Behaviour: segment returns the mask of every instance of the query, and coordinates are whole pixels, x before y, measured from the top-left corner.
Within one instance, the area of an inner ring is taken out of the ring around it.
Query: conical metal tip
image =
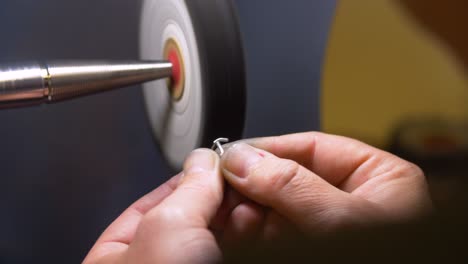
[[[53,101],[62,100],[79,96],[112,90],[123,87],[169,77],[172,75],[172,64],[167,61],[131,61],[109,62],[96,61],[92,62],[55,62],[47,64],[48,77],[47,81],[49,88],[49,101]]]

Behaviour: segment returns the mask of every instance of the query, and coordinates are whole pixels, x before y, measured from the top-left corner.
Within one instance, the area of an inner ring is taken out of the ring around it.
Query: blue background
[[[0,263],[79,263],[102,231],[114,219],[132,202],[161,183],[173,174],[164,163],[154,142],[146,118],[140,87],[136,86],[110,93],[58,104],[25,109],[0,110],[0,211]],[[237,0],[237,5],[246,53],[248,80],[248,108],[245,133],[246,137],[271,135],[319,129],[319,95],[321,68],[328,32],[336,1],[314,1],[306,0],[284,1]],[[112,0],[86,0],[74,1],[52,0],[2,0],[0,4],[0,61],[63,59],[138,59],[138,34],[140,1]]]

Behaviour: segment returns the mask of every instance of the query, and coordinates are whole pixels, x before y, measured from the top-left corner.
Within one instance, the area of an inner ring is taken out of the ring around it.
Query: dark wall
[[[246,136],[275,135],[303,131],[315,130],[319,128],[319,95],[321,76],[321,68],[331,22],[335,6],[335,1],[314,1],[306,0],[282,1],[236,0],[239,11],[241,29],[244,36],[244,42],[247,61],[249,97],[247,119]]]
[[[163,162],[155,145],[146,118],[140,87],[131,87],[116,92],[43,107],[0,111],[0,211],[0,263],[79,263],[99,234],[119,213],[140,196],[154,188],[172,174]],[[247,56],[249,97],[246,136],[272,135],[318,128],[318,96],[320,81],[320,67],[335,1],[283,1],[237,0]],[[43,59],[133,59],[138,57],[138,30],[140,1],[112,0],[89,0],[73,1],[51,0],[2,0],[0,6],[0,61]]]

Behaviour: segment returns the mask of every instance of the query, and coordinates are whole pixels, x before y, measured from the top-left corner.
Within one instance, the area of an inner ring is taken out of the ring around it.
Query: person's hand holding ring
[[[100,237],[84,262],[89,263],[197,263],[217,262],[222,259],[222,248],[224,244],[237,243],[247,240],[270,241],[291,230],[298,230],[305,234],[313,234],[386,222],[406,221],[429,211],[431,204],[423,172],[416,166],[393,155],[348,138],[312,132],[278,137],[253,139],[235,143],[228,147],[221,159],[211,150],[196,150],[187,159],[182,173],[138,201],[123,213]],[[223,175],[232,188],[224,192]]]
[[[291,230],[291,226],[298,229],[304,233],[311,234],[369,225],[378,223],[406,221],[431,211],[431,203],[424,174],[417,166],[388,153],[352,139],[314,132],[275,137],[252,139],[230,144],[221,160],[221,167],[225,178],[235,191],[249,199],[231,199],[228,212],[223,213],[224,219],[218,221],[227,235],[227,241],[241,242],[245,239],[269,239],[280,236],[285,230]]]

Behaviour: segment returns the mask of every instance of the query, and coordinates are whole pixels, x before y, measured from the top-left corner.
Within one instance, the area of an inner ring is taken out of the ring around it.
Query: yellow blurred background
[[[464,124],[468,119],[468,79],[461,61],[456,58],[445,43],[426,30],[397,1],[383,0],[343,0],[338,3],[336,16],[329,40],[323,74],[321,109],[322,117],[322,129],[327,132],[350,136],[364,141],[377,147],[386,148],[391,144],[396,131],[401,125],[409,120],[423,120],[436,119],[452,124]]]
[[[462,0],[352,0],[340,0],[338,4],[334,24],[331,30],[322,78],[321,119],[322,131],[356,138],[374,146],[388,150],[403,158],[416,163],[424,170],[429,182],[433,200],[436,205],[447,204],[460,194],[466,193],[464,182],[468,184],[468,112],[468,37],[466,33],[468,1]]]

